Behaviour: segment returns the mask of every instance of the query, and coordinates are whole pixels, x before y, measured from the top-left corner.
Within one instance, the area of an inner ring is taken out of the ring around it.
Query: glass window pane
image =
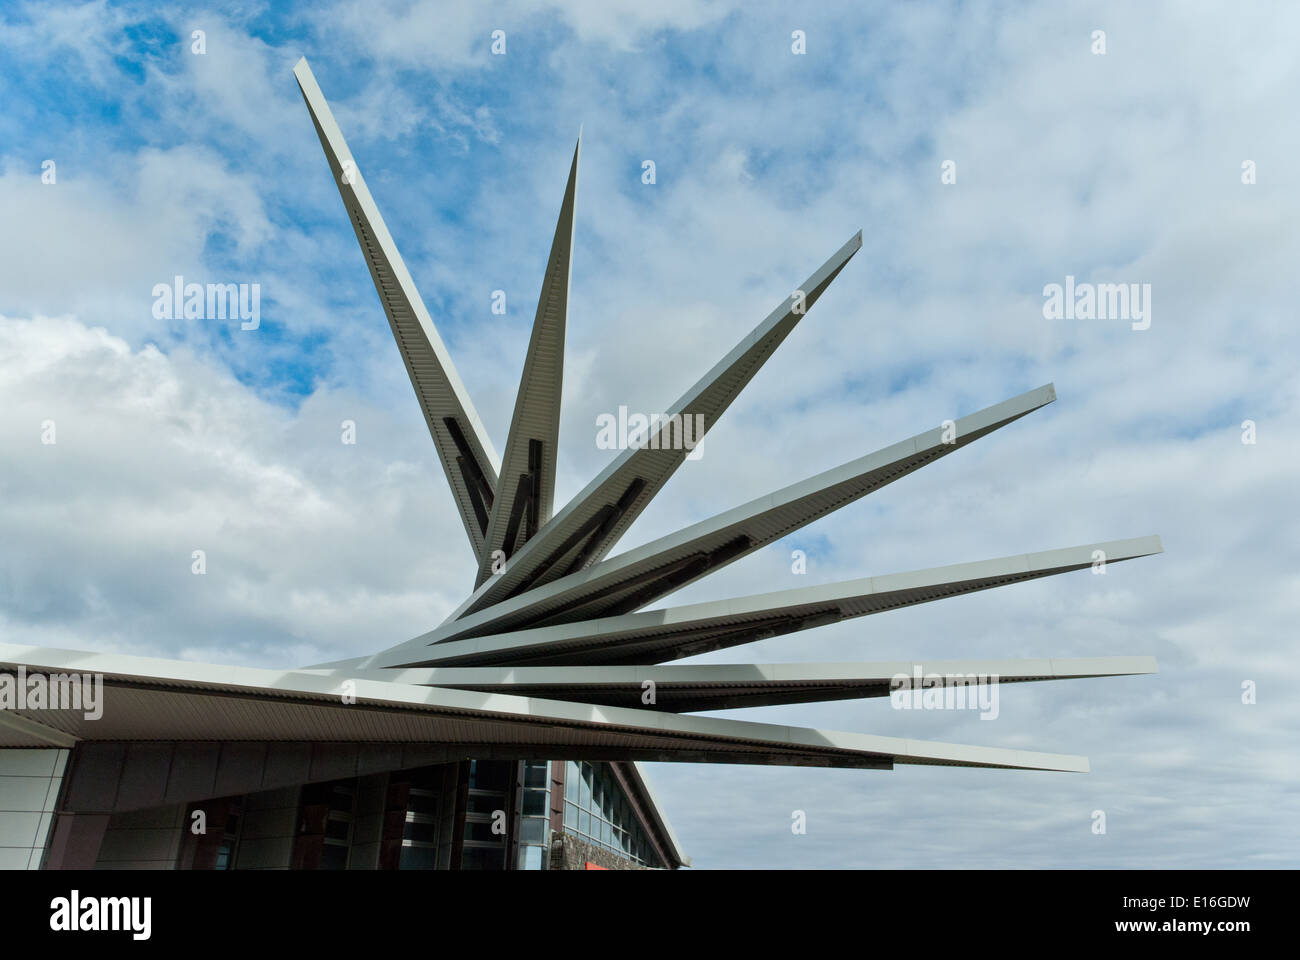
[[[504,869],[505,861],[505,852],[504,848],[465,847],[462,853],[462,869],[473,870],[499,870]]]
[[[491,814],[497,810],[505,810],[505,798],[500,795],[480,795],[470,794],[468,798],[468,812],[473,813]]]
[[[407,822],[402,836],[406,839],[422,842],[436,843],[438,838],[438,831],[436,823],[427,823]]]
[[[465,822],[464,839],[468,841],[504,843],[505,838],[504,834],[493,832],[493,822]]]
[[[547,824],[547,820],[543,818],[526,817],[521,819],[519,842],[529,844],[544,844]]]
[[[578,824],[578,809],[575,804],[565,803],[564,826],[571,829],[576,829]]]
[[[432,847],[408,847],[404,846],[401,851],[399,863],[399,869],[437,869],[437,849]]]
[[[579,812],[578,829],[580,834],[590,835],[591,831],[591,820],[590,815],[587,811],[583,810]]]
[[[409,812],[421,814],[437,814],[439,806],[439,797],[412,791],[408,798],[406,808]]]
[[[503,791],[509,789],[514,778],[515,761],[497,760],[474,760],[472,764],[471,776],[469,785],[471,789]]]
[[[348,855],[348,846],[326,844],[322,849],[320,861],[320,870],[346,870]]]
[[[431,790],[436,793],[440,790],[444,771],[442,765],[434,765],[407,772],[410,788],[415,789]]]

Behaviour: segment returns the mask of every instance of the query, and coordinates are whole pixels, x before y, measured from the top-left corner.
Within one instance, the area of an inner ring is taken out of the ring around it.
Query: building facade
[[[329,745],[213,744],[92,744],[83,748],[0,750],[0,869],[376,870],[674,869],[685,863],[636,763],[468,758],[365,773],[367,749]],[[259,789],[187,801],[166,802],[188,787],[207,792],[257,781]],[[325,776],[347,769],[350,775],[269,786],[287,778]]]

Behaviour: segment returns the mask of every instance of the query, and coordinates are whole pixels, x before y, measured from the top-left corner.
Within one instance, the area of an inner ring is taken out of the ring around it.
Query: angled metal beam
[[[994,685],[1052,680],[1109,677],[1157,673],[1157,663],[1152,656],[1043,659],[897,661],[858,663],[726,664],[656,666],[480,667],[436,667],[367,671],[360,676],[395,682],[571,701],[677,712],[691,712],[889,696],[903,677],[905,685],[923,689],[915,678],[982,678]]]
[[[609,761],[643,760],[892,769],[897,763],[1086,772],[1089,764],[1084,757],[803,728],[716,717],[697,716],[351,678],[289,671],[211,665],[160,659],[0,644],[0,668],[24,664],[29,671],[74,670],[103,674],[102,716],[93,720],[81,709],[29,709],[46,723],[77,739],[93,741],[192,741],[267,740],[445,745],[463,755],[468,745],[475,756],[551,756]]]
[[[517,551],[521,530],[526,543],[551,519],[556,471],[568,297],[570,281],[577,182],[581,142],[580,136],[575,149],[542,286],[501,467],[501,493],[492,510],[475,586],[481,585],[492,573],[495,551],[501,551],[507,559]]]
[[[938,427],[770,494],[590,567],[440,626],[433,632],[401,646],[408,650],[422,642],[435,643],[631,612],[906,475],[1055,400],[1055,389],[1049,384],[957,420],[949,429]]]
[[[347,662],[350,668],[401,667],[418,665],[461,666],[509,664],[553,665],[650,664],[679,659],[840,621],[1006,585],[1093,567],[1100,557],[1110,564],[1163,552],[1158,535],[1092,544],[681,606],[439,643],[434,642],[444,627],[373,656]]]
[[[19,715],[8,709],[0,709],[0,747],[51,746],[69,748],[77,745],[77,738],[50,727],[33,719]]]
[[[501,572],[488,578],[449,619],[458,619],[528,589],[542,585],[600,561],[684,461],[689,452],[680,441],[686,426],[691,428],[692,445],[699,442],[862,245],[860,230],[713,368],[667,410],[663,419],[647,433],[644,446],[625,449],[535,537],[514,554]]]
[[[486,544],[486,527],[495,498],[500,463],[469,396],[383,220],[326,101],[304,57],[293,70],[329,164],[432,437],[476,558],[481,555]]]

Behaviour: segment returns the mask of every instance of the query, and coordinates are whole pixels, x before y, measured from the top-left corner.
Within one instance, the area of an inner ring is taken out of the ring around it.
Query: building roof
[[[599,751],[600,759],[754,763],[891,769],[896,763],[1086,772],[1085,758],[1028,751],[929,742],[846,732],[816,730],[742,720],[527,697],[348,676],[348,671],[285,671],[4,644],[0,646],[0,666],[45,674],[101,674],[105,693],[102,717],[88,720],[83,709],[27,708],[5,712],[48,731],[51,743],[69,737],[79,740],[286,740],[316,742],[428,742],[522,750],[529,756]],[[29,741],[35,729],[28,726],[15,734]]]

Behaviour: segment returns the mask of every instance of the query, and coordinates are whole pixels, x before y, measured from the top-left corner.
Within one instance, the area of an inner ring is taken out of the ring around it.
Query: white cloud
[[[59,5],[31,2],[21,3],[12,12],[21,11],[24,17],[8,20],[5,30],[5,45],[16,56],[29,61],[48,61],[55,58],[74,58],[77,72],[98,87],[112,86],[118,76],[113,59],[129,46],[121,28],[128,22],[127,13],[110,6],[106,0],[92,0],[81,4]]]
[[[249,256],[268,240],[271,230],[260,193],[248,179],[230,171],[221,157],[203,148],[179,146],[167,150],[145,149],[125,160],[90,170],[62,162],[57,168],[57,183],[42,184],[39,170],[25,170],[11,160],[0,179],[9,224],[22,224],[22,230],[5,230],[0,241],[0,286],[11,309],[77,313],[131,337],[167,334],[152,316],[153,285],[170,282],[177,273],[206,283],[204,244],[211,230],[230,234],[237,252]],[[253,282],[258,277],[219,277],[220,282]]]
[[[537,2],[507,2],[494,4],[460,3],[449,4],[430,0],[346,0],[332,7],[322,20],[324,34],[356,48],[365,55],[411,67],[441,71],[458,68],[487,66],[494,60],[490,52],[496,29],[506,33],[506,57],[535,43],[539,29],[561,22],[583,43],[599,44],[618,51],[634,51],[650,36],[662,30],[691,30],[717,23],[738,5],[714,0],[663,0],[649,5],[631,0],[598,0],[579,3]]]
[[[294,666],[405,639],[427,628],[458,602],[469,550],[440,477],[433,451],[412,446],[390,418],[353,396],[319,391],[295,413],[262,402],[227,374],[182,351],[167,357],[152,346],[134,351],[120,338],[70,318],[0,319],[0,445],[5,482],[0,524],[11,547],[0,560],[6,635],[13,640],[83,649],[109,649],[237,663]],[[345,418],[357,422],[357,445],[342,444],[340,425]],[[207,574],[192,574],[193,550],[206,551]],[[55,444],[41,443],[46,421],[54,421]]]

